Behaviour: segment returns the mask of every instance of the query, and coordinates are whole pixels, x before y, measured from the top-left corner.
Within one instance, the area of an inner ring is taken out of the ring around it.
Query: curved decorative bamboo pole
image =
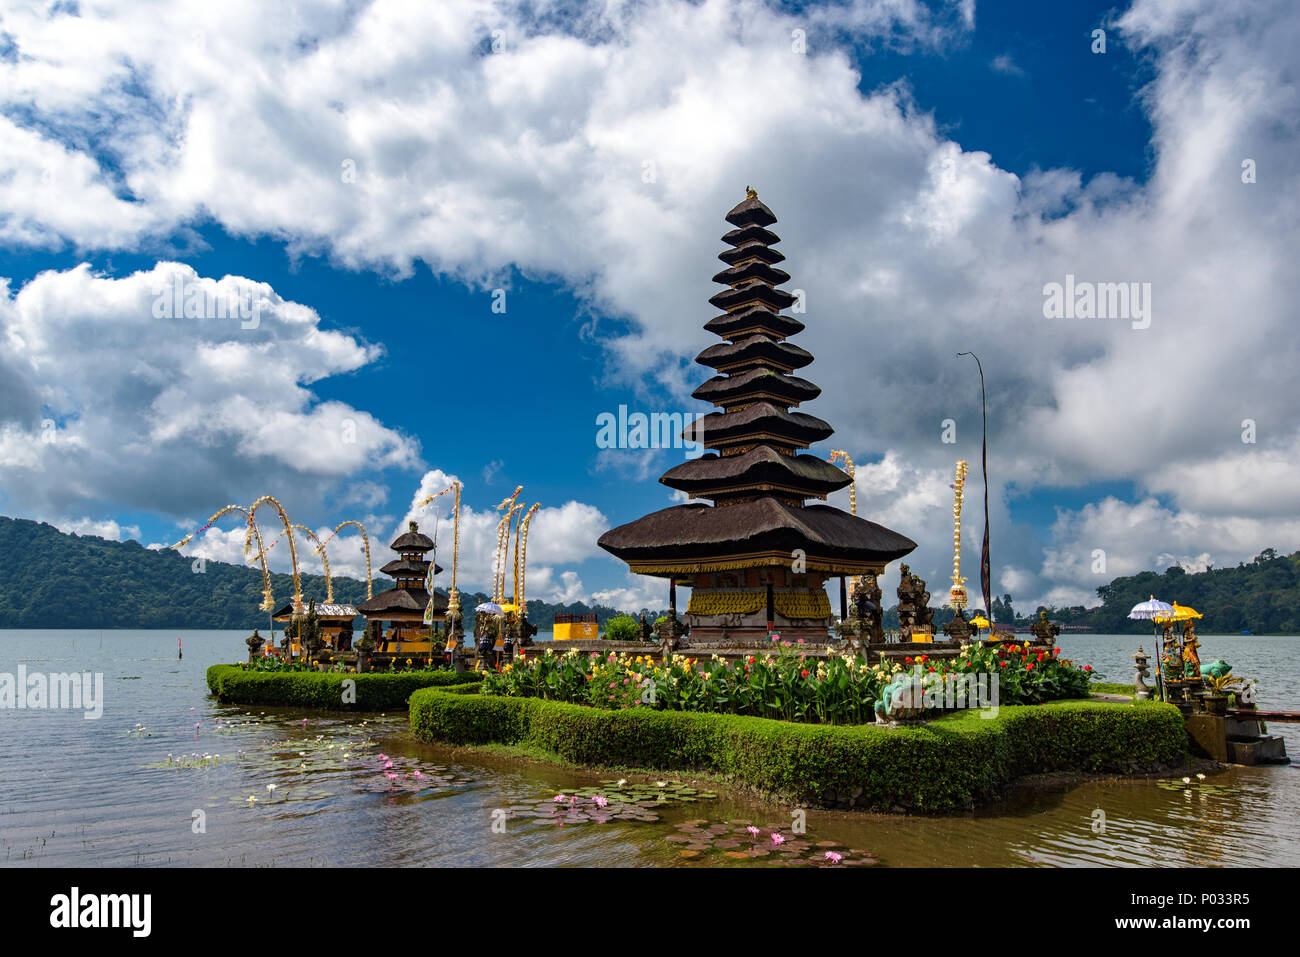
[[[504,601],[504,589],[509,551],[510,524],[515,514],[522,509],[522,505],[512,505],[498,523],[497,534],[497,545],[494,557],[494,568],[493,601],[500,604]]]
[[[520,528],[517,539],[516,552],[516,570],[514,603],[520,607],[520,615],[526,615],[526,597],[525,593],[526,573],[526,556],[529,526],[534,513],[540,508],[540,503],[535,503],[525,514],[520,523]]]
[[[496,508],[499,512],[504,509],[506,513],[498,524],[497,535],[497,545],[494,557],[493,571],[494,575],[492,600],[499,604],[504,600],[505,563],[508,552],[509,523],[515,512],[515,502],[522,490],[522,485],[518,485],[511,496],[505,498]]]
[[[259,498],[250,506],[249,513],[251,523],[257,509],[266,503],[273,507],[284,526],[290,549],[294,589],[293,608],[295,613],[301,613],[303,605],[297,556],[296,545],[293,537],[292,526],[281,504],[274,497],[267,495]]]
[[[333,603],[332,577],[327,553],[324,545],[311,529],[303,525],[295,523],[293,527],[306,534],[315,544],[314,553],[321,556],[327,590],[326,603]],[[281,531],[277,537],[266,549],[272,548],[285,533]]]
[[[834,464],[837,458],[843,458],[846,463],[846,470],[852,481],[849,487],[849,493],[851,512],[856,517],[856,489],[855,466],[853,461],[846,450],[833,450],[828,460],[830,463]]]
[[[269,569],[265,556],[266,550],[260,530],[250,510],[240,506],[231,504],[224,507],[212,516],[204,526],[195,532],[189,534],[169,548],[178,550],[191,541],[196,535],[205,531],[228,512],[238,512],[246,518],[246,531],[243,552],[246,557],[250,554],[252,541],[256,540],[259,549],[257,557],[260,563],[264,587],[263,600],[260,609],[266,611],[274,610],[274,600]]]
[[[959,610],[965,606],[967,599],[964,579],[961,575],[961,520],[963,508],[964,486],[969,464],[964,460],[960,460],[956,463],[955,472],[953,517],[954,521],[953,542],[953,560],[952,585],[950,589],[950,606]]]
[[[453,561],[451,587],[449,593],[448,616],[458,616],[460,611],[459,593],[457,587],[457,578],[459,539],[459,522],[462,484],[458,481],[453,481],[448,487],[418,503],[417,508],[423,508],[442,495],[454,491],[453,522]]]
[[[371,553],[368,535],[363,525],[358,520],[346,520],[338,525],[320,544],[319,550],[323,556],[325,547],[345,526],[351,525],[357,527],[363,540],[363,548],[365,557],[366,575],[367,599],[373,597],[373,586],[371,570]],[[329,576],[328,566],[326,572],[327,580]]]

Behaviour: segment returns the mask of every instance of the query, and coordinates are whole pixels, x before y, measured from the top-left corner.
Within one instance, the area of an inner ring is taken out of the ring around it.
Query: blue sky
[[[811,408],[839,430],[817,453],[847,447],[858,462],[862,513],[919,541],[913,567],[945,587],[952,460],[972,461],[971,504],[978,494],[978,380],[962,349],[980,352],[989,379],[995,587],[1025,601],[1077,602],[1115,575],[1179,561],[1192,568],[1295,545],[1294,494],[1283,479],[1297,452],[1286,347],[1253,368],[1242,363],[1287,319],[1293,301],[1268,266],[1294,236],[1291,132],[1277,123],[1295,97],[1282,40],[1296,30],[1294,10],[1267,4],[1242,21],[1220,20],[1211,3],[779,4],[660,1],[575,19],[558,6],[450,2],[441,19],[387,4],[299,11],[300,20],[263,27],[251,7],[150,26],[134,4],[74,17],[21,7],[0,18],[6,148],[0,154],[0,275],[10,280],[0,327],[11,341],[0,512],[154,544],[171,542],[223,504],[277,494],[295,521],[319,528],[362,517],[383,545],[413,512],[412,498],[456,476],[466,484],[467,585],[483,585],[495,505],[518,484],[538,503],[535,597],[602,600],[635,608],[658,593],[593,546],[601,531],[672,502],[658,478],[682,453],[604,452],[595,446],[596,416],[607,411],[707,411],[688,395],[709,374],[690,360],[712,340],[703,330],[725,212],[751,183],[775,211],[793,286],[808,290],[808,330],[797,341],[819,358],[804,374],[825,390]],[[196,282],[242,276],[270,296],[259,330],[138,316],[142,301],[173,262],[190,267]],[[1123,323],[1046,325],[1039,288],[1069,272],[1100,281],[1150,281],[1166,306],[1146,336]],[[236,523],[228,519],[195,552],[238,561]],[[1267,157],[1270,182],[1243,193],[1237,156]],[[1178,345],[1179,367],[1155,373],[1139,356]],[[362,441],[331,451],[339,421],[360,423]],[[1246,417],[1264,423],[1254,444],[1239,438]],[[938,441],[945,418],[958,424],[956,445]],[[807,52],[791,55],[791,30],[805,31]],[[1107,30],[1106,54],[1090,51],[1096,28]],[[494,289],[505,290],[505,313],[492,312]]]

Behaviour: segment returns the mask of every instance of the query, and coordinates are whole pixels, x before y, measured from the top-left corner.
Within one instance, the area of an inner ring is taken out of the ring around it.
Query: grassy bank
[[[209,690],[222,702],[246,705],[276,705],[339,711],[379,711],[404,709],[412,693],[423,688],[477,684],[481,676],[472,672],[422,671],[400,673],[354,674],[307,672],[265,672],[247,671],[236,665],[213,665],[206,671]]]
[[[706,772],[769,798],[813,806],[947,813],[998,799],[1011,781],[1030,774],[1063,772],[1127,774],[1178,765],[1186,758],[1187,739],[1183,721],[1173,706],[1145,702],[1135,705],[1077,701],[1002,708],[996,718],[985,720],[974,711],[949,715],[922,726],[893,729],[799,724],[755,717],[642,709],[608,710],[536,699],[479,695],[474,688],[430,689],[414,692],[410,702],[411,727],[417,739],[465,745],[498,744],[519,746],[575,765]]]

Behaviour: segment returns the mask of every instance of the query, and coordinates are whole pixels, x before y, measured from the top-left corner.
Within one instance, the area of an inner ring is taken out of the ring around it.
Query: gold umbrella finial
[[[746,199],[757,199],[757,193],[751,186],[747,185],[745,189],[746,189]]]

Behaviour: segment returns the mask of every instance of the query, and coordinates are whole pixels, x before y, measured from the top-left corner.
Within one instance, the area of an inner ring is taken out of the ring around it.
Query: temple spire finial
[[[757,199],[757,193],[751,186],[747,185],[745,189],[746,189],[746,199]]]

